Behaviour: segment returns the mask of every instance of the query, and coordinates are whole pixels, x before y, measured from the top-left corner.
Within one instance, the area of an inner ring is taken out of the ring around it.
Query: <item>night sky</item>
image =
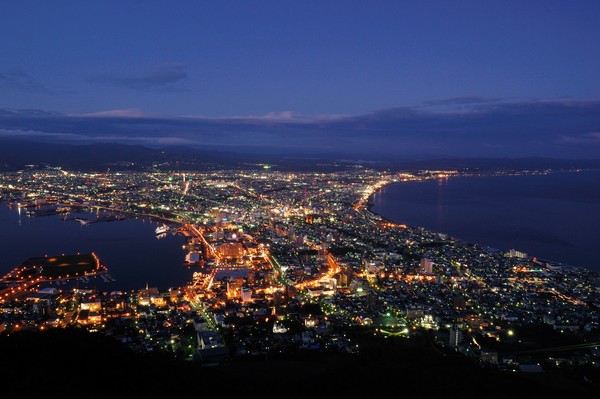
[[[344,153],[355,157],[363,154],[409,157],[506,157],[537,156],[567,158],[600,158],[600,1],[281,1],[47,1],[5,0],[0,6],[0,138],[76,143],[110,142],[159,146],[177,145],[272,153]]]

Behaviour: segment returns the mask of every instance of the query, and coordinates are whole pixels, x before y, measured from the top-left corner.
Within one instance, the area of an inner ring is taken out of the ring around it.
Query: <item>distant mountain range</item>
[[[507,168],[512,169],[549,169],[600,168],[600,159],[577,160],[571,159],[535,158],[460,158],[426,159],[397,159],[385,158],[375,159],[371,156],[356,154],[352,156],[345,154],[262,154],[226,151],[218,149],[200,149],[181,147],[152,148],[139,145],[113,144],[88,144],[84,145],[44,143],[35,141],[18,140],[0,140],[0,171],[11,171],[34,168],[59,167],[66,169],[98,171],[113,170],[199,170],[222,169],[258,169],[269,165],[275,170],[309,170],[326,171],[345,170],[359,165],[376,169],[404,170],[427,169],[470,169],[487,170]]]

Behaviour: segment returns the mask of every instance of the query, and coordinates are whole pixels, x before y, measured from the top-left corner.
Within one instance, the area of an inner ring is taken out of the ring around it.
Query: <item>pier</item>
[[[0,279],[0,303],[4,303],[36,289],[43,283],[53,283],[60,284],[69,280],[80,279],[86,280],[87,278],[107,274],[108,270],[100,261],[96,254],[93,253],[89,254],[82,254],[36,257],[30,258],[1,278]]]

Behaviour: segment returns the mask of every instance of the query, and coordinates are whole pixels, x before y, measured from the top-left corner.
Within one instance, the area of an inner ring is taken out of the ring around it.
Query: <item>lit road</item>
[[[206,306],[200,301],[196,299],[190,299],[189,302],[193,310],[199,312],[206,321],[208,328],[213,331],[218,331],[218,326],[215,318],[213,314],[209,311],[208,311]]]
[[[182,227],[192,232],[196,237],[200,238],[204,245],[208,248],[210,253],[215,259],[215,264],[218,265],[219,263],[219,257],[215,249],[206,239],[203,234],[197,227],[192,224],[187,224]]]

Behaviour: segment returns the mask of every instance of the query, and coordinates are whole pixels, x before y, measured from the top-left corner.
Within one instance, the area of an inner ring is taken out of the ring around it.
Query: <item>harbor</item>
[[[181,286],[192,279],[192,272],[184,265],[186,253],[183,247],[186,241],[185,237],[174,230],[161,236],[155,235],[155,229],[164,223],[147,217],[138,217],[124,212],[96,211],[83,207],[71,207],[70,212],[61,213],[56,211],[42,212],[43,217],[27,215],[26,209],[46,210],[56,207],[56,204],[47,204],[21,208],[6,201],[0,204],[0,220],[4,227],[0,233],[4,246],[3,257],[0,264],[0,276],[5,275],[30,257],[41,257],[59,254],[96,253],[109,270],[111,279],[104,280],[101,275],[91,277],[88,282],[79,279],[78,284],[82,287],[102,287],[107,290],[121,290],[126,291],[138,289],[148,284],[164,289]]]

